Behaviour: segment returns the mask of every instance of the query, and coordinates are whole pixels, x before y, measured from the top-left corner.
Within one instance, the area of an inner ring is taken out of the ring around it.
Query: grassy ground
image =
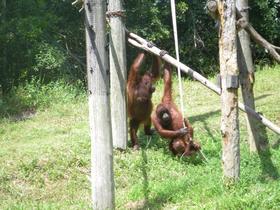
[[[150,139],[140,132],[141,150],[136,152],[129,148],[123,153],[115,151],[114,162],[116,193],[116,209],[272,209],[279,209],[280,203],[280,190],[279,173],[280,165],[279,136],[267,129],[267,135],[272,148],[260,157],[249,153],[246,140],[246,128],[243,113],[240,118],[241,138],[241,180],[234,186],[224,186],[221,165],[220,114],[220,103],[219,98],[196,82],[185,80],[184,84],[185,94],[184,99],[186,112],[195,130],[195,136],[201,143],[208,162],[202,161],[200,157],[184,158],[180,159],[172,156],[167,147],[167,141],[155,135]],[[54,84],[50,86],[41,88],[33,84],[15,92],[16,98],[11,96],[8,100],[0,100],[1,115],[0,122],[0,209],[90,209],[90,185],[88,180],[90,161],[90,140],[88,134],[87,101],[80,89],[62,84]],[[274,122],[280,126],[280,94],[278,86],[280,82],[280,67],[258,70],[256,77],[255,92],[257,109]],[[155,103],[159,102],[162,94],[162,82],[160,81],[153,99]],[[178,101],[177,87],[174,83],[174,94]]]

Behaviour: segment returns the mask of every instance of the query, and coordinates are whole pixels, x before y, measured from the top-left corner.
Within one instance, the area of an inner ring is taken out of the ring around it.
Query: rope
[[[164,50],[161,50],[159,53],[160,57],[162,57],[167,54],[168,54],[168,52]]]
[[[106,12],[106,16],[109,18],[117,17],[121,17],[125,18],[126,17],[125,12],[127,11],[123,10],[119,10],[115,11],[108,11]]]
[[[175,0],[171,0],[171,8],[172,18],[173,30],[175,46],[176,55],[176,59],[179,65],[178,64],[177,71],[179,83],[179,87],[180,101],[180,107],[182,115],[184,116],[183,101],[183,94],[181,77],[180,62],[179,54],[178,39],[177,29],[176,14],[176,9]],[[185,128],[185,124],[183,121],[183,125]]]
[[[150,40],[147,44],[147,47],[151,48],[155,46],[154,45]]]

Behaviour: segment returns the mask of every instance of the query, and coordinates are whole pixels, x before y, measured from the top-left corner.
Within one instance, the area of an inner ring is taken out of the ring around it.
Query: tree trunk
[[[227,178],[231,180],[235,180],[239,178],[240,172],[240,159],[239,136],[238,107],[238,73],[237,57],[236,34],[236,23],[235,0],[219,0],[218,6],[220,17],[220,34],[219,45],[220,63],[221,85],[222,90],[221,95],[222,112],[221,123],[221,130],[223,141],[223,150],[222,159],[224,175]]]
[[[2,78],[0,78],[0,86],[1,84],[0,94],[6,95],[9,89],[8,84],[7,77],[6,79],[5,76]],[[3,75],[7,75],[7,52],[6,43],[4,43],[3,54],[3,60],[2,67]],[[6,24],[6,6],[7,8],[6,0],[2,0],[2,22],[1,20],[2,25]]]
[[[251,50],[250,47],[250,38],[248,34],[245,30],[241,30],[238,34],[238,64],[240,71],[240,80],[243,100],[245,105],[255,110],[254,94],[253,90],[254,80],[254,69]],[[265,136],[265,129],[261,132],[260,128],[262,127],[260,123],[252,116],[247,113],[245,115],[247,125],[248,139],[249,147],[251,152],[256,152],[264,147],[267,142],[261,139]],[[249,21],[248,4],[248,0],[237,0],[237,7],[243,17],[248,23]]]
[[[93,208],[98,210],[101,209],[114,209],[114,191],[113,168],[112,138],[110,116],[109,82],[108,59],[108,54],[105,49],[106,45],[106,23],[105,19],[106,5],[106,1],[100,0],[86,0],[85,3],[86,38],[87,58],[87,72],[88,80],[89,102],[89,114],[91,143],[91,172]]]
[[[110,82],[111,104],[112,133],[113,135],[113,144],[114,148],[126,149],[127,143],[127,122],[126,99],[126,83],[127,79],[126,58],[126,50],[125,29],[124,24],[120,15],[112,15],[116,12],[122,11],[122,0],[109,0],[108,11],[108,15],[110,19]]]

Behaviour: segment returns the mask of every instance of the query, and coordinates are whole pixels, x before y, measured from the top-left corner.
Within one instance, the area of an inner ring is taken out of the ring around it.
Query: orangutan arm
[[[178,130],[174,131],[175,130],[168,130],[163,128],[160,123],[157,117],[157,115],[156,117],[154,113],[152,116],[152,121],[155,128],[161,137],[172,139],[182,136],[187,134],[188,131],[187,128],[182,128]]]
[[[157,81],[160,75],[160,71],[161,59],[157,56],[153,55],[152,68],[151,70],[153,82]]]
[[[189,138],[188,138],[191,142],[193,139],[193,129],[190,123],[187,118],[184,118],[184,121],[185,125],[188,130],[188,134],[187,134]]]
[[[130,86],[134,86],[137,81],[139,80],[137,80],[139,69],[145,58],[145,54],[144,52],[140,52],[136,58],[134,60],[130,68],[128,79],[128,82],[127,82]]]

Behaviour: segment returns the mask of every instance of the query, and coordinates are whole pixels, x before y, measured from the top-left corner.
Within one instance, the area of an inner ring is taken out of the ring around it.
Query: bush
[[[0,116],[5,117],[16,114],[20,113],[23,111],[27,110],[42,109],[51,106],[52,104],[65,103],[75,103],[78,99],[82,99],[85,97],[85,93],[82,82],[77,82],[74,84],[70,84],[62,80],[57,81],[44,85],[41,84],[40,81],[34,79],[30,82],[25,84],[18,87],[13,88],[7,96],[0,98]]]

